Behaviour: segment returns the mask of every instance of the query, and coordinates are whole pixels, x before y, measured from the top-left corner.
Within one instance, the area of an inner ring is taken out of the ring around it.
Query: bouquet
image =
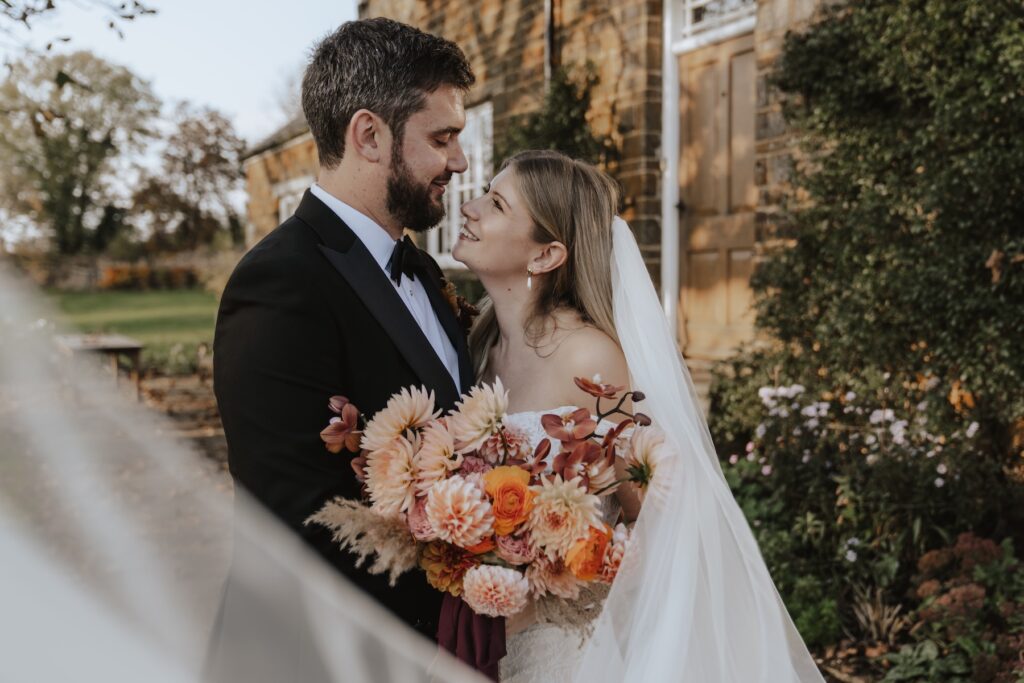
[[[340,395],[330,398],[330,408],[336,415],[320,435],[329,451],[358,453],[351,463],[364,491],[363,501],[334,498],[306,521],[330,527],[341,547],[357,554],[360,564],[373,555],[372,573],[388,572],[392,583],[404,572],[419,567],[433,587],[460,597],[478,614],[509,617],[523,610],[531,599],[553,597],[570,602],[594,597],[596,586],[610,584],[618,572],[630,538],[625,525],[610,526],[601,518],[602,500],[627,481],[635,482],[640,498],[658,483],[658,469],[666,458],[664,436],[644,413],[627,413],[623,407],[627,399],[643,401],[643,393],[605,384],[597,375],[593,379],[575,378],[576,386],[596,398],[596,411],[576,407],[539,417],[544,436],[532,448],[525,434],[506,425],[508,396],[500,381],[476,386],[445,417],[435,407],[433,394],[419,388],[405,388],[391,397],[385,408],[367,420],[352,403]],[[614,407],[602,412],[601,401],[611,401]],[[616,458],[625,459],[618,469],[623,475],[616,475]]]

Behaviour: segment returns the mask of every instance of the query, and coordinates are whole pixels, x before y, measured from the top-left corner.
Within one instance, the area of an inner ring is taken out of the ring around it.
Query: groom
[[[230,470],[236,483],[266,506],[345,576],[422,635],[435,639],[443,595],[429,586],[419,570],[404,575],[395,586],[355,565],[353,555],[338,549],[327,529],[302,522],[332,497],[359,498],[360,490],[347,455],[327,453],[318,435],[331,417],[327,398],[344,394],[368,417],[384,407],[390,395],[408,385],[424,386],[435,393],[437,406],[448,411],[474,379],[464,334],[441,288],[441,272],[435,262],[403,236],[403,229],[426,231],[443,219],[446,188],[453,175],[468,168],[458,137],[465,123],[463,97],[475,79],[463,52],[454,43],[384,18],[345,23],[316,47],[302,81],[302,107],[319,155],[320,173],[292,216],[260,242],[239,262],[223,294],[216,328],[214,373],[216,394],[228,443]]]

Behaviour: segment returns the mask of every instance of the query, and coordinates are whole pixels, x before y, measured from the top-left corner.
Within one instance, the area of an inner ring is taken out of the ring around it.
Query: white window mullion
[[[680,0],[676,6],[681,14],[679,24],[679,30],[676,34],[672,46],[673,53],[678,54],[712,44],[752,30],[756,18],[757,0]]]
[[[487,102],[466,110],[466,126],[458,137],[468,164],[466,172],[453,176],[447,192],[447,214],[444,223],[435,230],[428,233],[427,249],[443,268],[465,268],[451,257],[451,250],[457,240],[462,221],[460,210],[463,203],[482,194],[492,172],[492,104]]]

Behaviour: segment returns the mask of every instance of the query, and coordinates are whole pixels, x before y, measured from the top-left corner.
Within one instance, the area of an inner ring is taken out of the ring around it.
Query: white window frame
[[[453,259],[450,252],[456,242],[463,221],[460,212],[461,206],[465,201],[482,195],[485,187],[490,181],[493,169],[493,104],[489,101],[466,110],[466,124],[459,136],[459,141],[468,162],[466,173],[454,174],[446,189],[446,217],[438,228],[427,233],[427,250],[443,269],[465,269],[465,265]]]
[[[756,27],[757,0],[678,0],[674,4],[674,25],[676,29],[672,44],[672,53],[680,54],[714,44],[751,31]],[[694,21],[695,16],[702,11],[708,13],[707,17],[698,22]]]
[[[274,184],[271,189],[273,195],[278,201],[278,224],[282,223],[293,215],[305,192],[316,181],[313,176],[306,175],[290,179]]]

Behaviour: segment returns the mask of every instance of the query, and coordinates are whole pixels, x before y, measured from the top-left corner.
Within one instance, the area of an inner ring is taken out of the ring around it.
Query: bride
[[[531,151],[508,159],[483,196],[463,204],[464,226],[452,255],[476,274],[489,295],[470,337],[476,372],[482,382],[499,378],[509,391],[509,426],[537,424],[537,415],[592,403],[593,398],[576,387],[572,378],[600,375],[602,382],[644,391],[643,409],[664,431],[673,456],[661,473],[660,495],[649,496],[643,508],[630,484],[620,488],[616,496],[620,510],[606,511],[635,524],[629,553],[588,639],[537,621],[531,609],[507,623],[507,654],[501,664],[501,680],[516,683],[538,681],[595,681],[780,682],[822,680],[775,589],[752,534],[725,481],[689,379],[631,231],[615,214],[618,199],[614,182],[594,167],[552,151]],[[544,434],[528,434],[536,442]]]

